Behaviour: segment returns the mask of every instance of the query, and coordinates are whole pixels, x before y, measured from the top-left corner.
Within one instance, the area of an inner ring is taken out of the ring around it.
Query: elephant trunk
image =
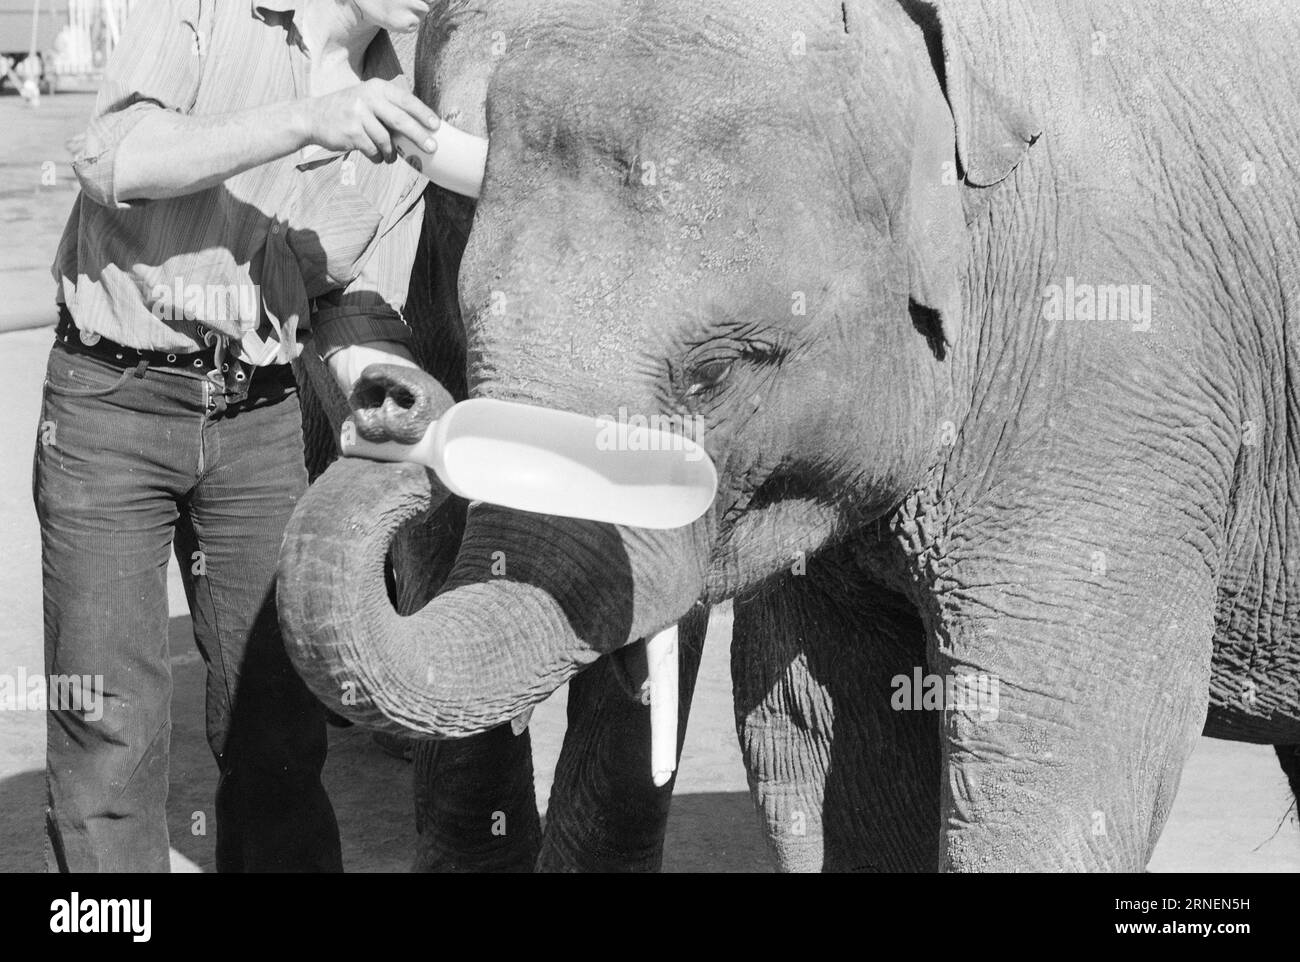
[[[455,566],[439,594],[421,610],[403,618],[391,603],[386,574],[389,546],[402,523],[441,504],[450,495],[427,469],[413,464],[383,464],[343,458],[306,492],[288,527],[281,556],[278,602],[287,651],[300,673],[325,704],[362,725],[395,733],[455,738],[492,728],[540,701],[598,656],[676,622],[701,594],[708,546],[702,523],[674,531],[648,531],[518,512],[483,504],[472,504]]]

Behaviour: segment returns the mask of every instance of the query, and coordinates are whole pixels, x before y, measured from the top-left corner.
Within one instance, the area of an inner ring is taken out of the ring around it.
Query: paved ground
[[[48,264],[75,191],[61,144],[85,119],[92,100],[83,94],[45,98],[38,113],[11,97],[0,97],[0,333],[0,365],[0,505],[0,675],[42,671],[38,532],[30,499],[30,466],[40,402],[40,387],[51,334],[47,329],[12,330],[50,317]],[[1185,773],[1178,799],[1151,866],[1154,871],[1300,871],[1300,837],[1282,776],[1270,749],[1202,739]],[[717,616],[707,648],[671,819],[666,860],[668,870],[765,871],[767,862],[748,796],[732,724],[728,661],[729,617]],[[408,865],[412,827],[409,766],[380,754],[363,732],[333,731],[327,777],[342,827],[346,866],[353,871],[402,870]],[[190,834],[192,813],[210,812],[215,779],[202,731],[202,665],[194,648],[179,579],[173,569],[171,581],[171,656],[175,685],[172,779],[169,811],[176,869],[212,869],[212,837]],[[34,870],[41,866],[43,715],[32,712],[0,712],[0,872]],[[564,727],[562,691],[535,712],[533,724],[540,804],[545,805]],[[55,184],[41,184],[41,164],[49,160],[57,164]]]
[[[48,269],[75,195],[75,182],[68,164],[64,142],[83,127],[93,106],[94,96],[86,94],[45,97],[39,110],[29,109],[18,96],[0,96],[0,332],[53,319],[53,290]]]

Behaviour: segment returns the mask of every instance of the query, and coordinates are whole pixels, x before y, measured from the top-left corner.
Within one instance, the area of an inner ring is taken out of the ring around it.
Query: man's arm
[[[210,188],[241,172],[291,154],[309,143],[299,103],[285,102],[230,113],[205,116],[189,116],[160,108],[152,109],[119,141],[115,164],[116,200],[121,201],[178,197]]]
[[[212,47],[211,7],[206,0],[140,0],[105,71],[91,125],[72,143],[73,167],[86,197],[102,205],[119,208],[150,199],[175,197],[203,190],[243,171],[290,154],[311,142],[339,152],[356,148],[374,160],[394,159],[390,130],[427,144],[440,123],[432,111],[402,86],[376,78],[318,98],[268,105],[225,114],[196,116],[191,113],[197,100],[206,57],[223,55]]]
[[[330,355],[326,364],[345,395],[349,395],[364,370],[372,364],[387,364],[418,368],[408,345],[393,341],[372,341],[341,348]]]
[[[391,227],[379,238],[356,279],[335,298],[335,305],[319,311],[313,321],[313,347],[331,371],[346,397],[363,371],[372,362],[416,366],[411,350],[412,334],[400,313],[404,307],[423,222],[423,194],[416,186],[412,198]]]
[[[283,102],[224,114],[196,116],[160,109],[153,110],[128,131],[116,148],[116,196],[119,201],[178,197],[210,188],[241,172],[288,155],[311,143],[337,152],[356,149],[377,162],[395,159],[390,130],[437,149],[431,134],[440,126],[437,116],[414,95],[388,80],[372,79],[327,95],[306,100]]]

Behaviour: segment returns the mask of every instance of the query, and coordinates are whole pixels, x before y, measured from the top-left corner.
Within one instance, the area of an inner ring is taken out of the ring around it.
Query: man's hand
[[[385,341],[373,341],[340,349],[329,357],[327,364],[340,387],[345,398],[350,397],[352,390],[364,369],[371,364],[391,364],[418,368],[408,349],[397,342]]]
[[[330,150],[344,151],[356,149],[375,162],[394,160],[396,156],[391,133],[401,133],[430,154],[436,150],[436,142],[432,135],[442,123],[435,113],[412,93],[397,84],[376,77],[356,85],[303,102],[308,141]]]

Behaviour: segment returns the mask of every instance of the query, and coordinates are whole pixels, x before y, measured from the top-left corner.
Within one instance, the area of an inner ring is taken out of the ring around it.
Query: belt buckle
[[[228,344],[228,337],[210,329],[204,332],[203,337],[204,342],[213,352],[212,364],[214,368],[205,375],[215,383],[224,387],[224,379],[223,375],[226,365],[225,361]]]

